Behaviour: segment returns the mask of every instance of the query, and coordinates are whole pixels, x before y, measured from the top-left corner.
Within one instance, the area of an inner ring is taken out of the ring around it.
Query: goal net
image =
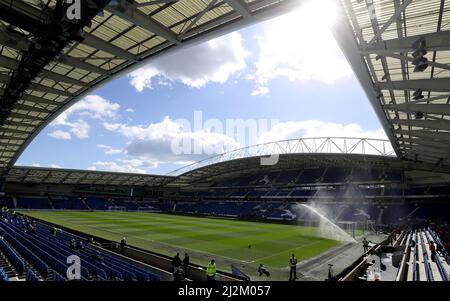
[[[126,208],[127,207],[121,206],[109,206],[108,209],[108,211],[115,212],[122,212],[127,211]]]
[[[139,212],[154,212],[158,210],[154,210],[156,209],[152,207],[138,207],[137,210]]]

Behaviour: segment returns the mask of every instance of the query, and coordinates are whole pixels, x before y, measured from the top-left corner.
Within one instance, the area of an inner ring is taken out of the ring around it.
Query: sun
[[[259,40],[261,51],[260,59],[257,64],[258,72],[268,78],[282,76],[291,81],[318,80],[330,84],[347,75],[351,72],[330,30],[337,18],[337,4],[335,0],[311,0],[305,2],[292,12],[276,19],[266,25],[264,31],[264,35]]]
[[[319,1],[315,0],[309,0],[299,7],[299,9],[293,14],[297,13],[302,22],[308,23],[323,28],[328,28],[333,25],[337,17],[337,5],[336,0],[323,0]]]

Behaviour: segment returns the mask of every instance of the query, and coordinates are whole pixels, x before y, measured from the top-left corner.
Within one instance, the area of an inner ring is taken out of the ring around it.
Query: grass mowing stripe
[[[129,243],[138,247],[171,255],[174,249],[180,249],[191,250],[204,255],[201,260],[204,264],[211,256],[219,256],[242,262],[253,262],[264,260],[266,265],[277,267],[284,267],[293,249],[297,252],[300,260],[316,255],[340,244],[336,241],[320,238],[318,228],[289,225],[252,222],[227,219],[181,216],[166,214],[119,212],[102,212],[48,211],[30,212],[25,213],[63,226],[108,239],[118,241],[121,237],[126,236]],[[252,247],[248,248],[249,243]]]

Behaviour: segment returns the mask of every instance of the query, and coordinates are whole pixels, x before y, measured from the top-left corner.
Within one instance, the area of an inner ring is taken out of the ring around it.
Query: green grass
[[[319,237],[319,228],[299,226],[240,221],[227,219],[194,217],[147,213],[115,212],[85,212],[63,211],[26,211],[25,214],[56,224],[107,239],[119,241],[124,235],[127,239],[128,244],[145,249],[165,253],[172,256],[174,248],[181,248],[181,252],[187,249],[204,256],[192,256],[199,264],[205,264],[209,258],[214,255],[245,262],[263,263],[273,267],[285,267],[291,254],[295,253],[300,260],[315,256],[339,245],[340,242]],[[248,248],[249,243],[252,247]]]

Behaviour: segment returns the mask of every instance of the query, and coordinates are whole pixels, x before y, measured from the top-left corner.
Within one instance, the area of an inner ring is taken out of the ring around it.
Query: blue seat
[[[27,272],[26,277],[26,281],[38,281],[40,280],[38,276],[30,269],[28,269]]]
[[[111,280],[138,281],[161,281],[161,276],[147,271],[120,259],[104,251],[100,254],[103,258],[102,262],[95,261],[91,256],[99,251],[88,246],[82,250],[78,249],[74,250],[68,246],[68,241],[73,240],[81,241],[87,246],[87,240],[81,238],[66,232],[59,232],[55,235],[51,234],[50,227],[41,223],[36,223],[35,231],[31,232],[26,231],[29,221],[19,218],[6,223],[0,219],[0,230],[8,244],[4,242],[0,241],[0,246],[5,254],[10,254],[11,262],[15,262],[17,269],[21,269],[26,271],[26,277],[28,281],[38,281],[42,278],[46,278],[51,268],[53,271],[53,281],[66,281],[65,275],[69,264],[66,263],[68,257],[72,255],[78,256],[81,261],[81,280],[89,280],[89,279],[101,281]],[[20,259],[15,252],[20,253],[40,275],[38,275],[30,268],[20,261]],[[12,245],[8,249],[8,245]]]
[[[9,278],[7,274],[6,273],[3,268],[0,267],[0,282],[5,282],[9,280]]]
[[[22,274],[23,273],[25,269],[25,265],[23,261],[18,256],[15,251],[6,244],[3,239],[0,238],[0,249],[14,268],[18,274]]]

